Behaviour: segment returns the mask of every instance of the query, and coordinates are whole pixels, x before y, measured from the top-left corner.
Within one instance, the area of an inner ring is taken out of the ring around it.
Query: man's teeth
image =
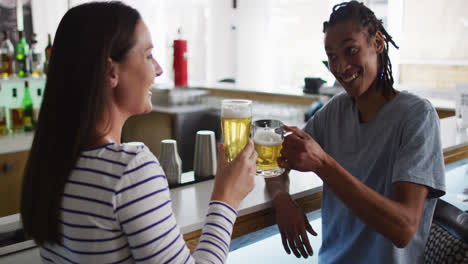
[[[345,82],[349,82],[352,81],[358,77],[358,73],[356,73],[347,78],[343,78],[344,83]]]

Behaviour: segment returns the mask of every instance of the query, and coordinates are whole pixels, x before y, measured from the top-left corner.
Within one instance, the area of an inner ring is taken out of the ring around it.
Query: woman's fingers
[[[218,143],[218,157],[217,157],[219,162],[222,163],[226,163],[225,151],[224,144],[220,143]]]
[[[246,153],[248,160],[252,161],[253,160],[257,161],[256,160],[257,157],[256,156],[257,154],[255,150],[253,141],[250,139],[249,138],[245,148]]]
[[[258,155],[259,154],[255,151],[254,146],[254,144],[252,140],[249,139],[249,144],[251,143],[253,147],[253,150],[250,155],[249,159],[252,161],[252,160],[256,162]]]

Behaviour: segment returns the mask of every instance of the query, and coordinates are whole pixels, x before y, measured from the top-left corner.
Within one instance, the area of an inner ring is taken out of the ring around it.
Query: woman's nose
[[[155,60],[154,59],[155,66],[155,70],[156,76],[154,77],[157,77],[161,75],[162,75],[163,71],[161,67],[157,61]]]

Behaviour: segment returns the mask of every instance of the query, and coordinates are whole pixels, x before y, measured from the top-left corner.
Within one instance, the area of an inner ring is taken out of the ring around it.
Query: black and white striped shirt
[[[210,202],[200,241],[193,255],[189,251],[181,234],[172,210],[168,184],[162,168],[154,155],[141,143],[133,144],[110,144],[82,152],[80,157],[65,186],[59,220],[62,240],[60,244],[42,246],[40,251],[43,263],[224,263],[228,253],[233,225],[238,213],[227,204],[217,201]]]

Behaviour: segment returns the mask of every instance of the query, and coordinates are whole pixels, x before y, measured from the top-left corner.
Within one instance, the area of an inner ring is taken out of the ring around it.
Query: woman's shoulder
[[[155,156],[145,144],[141,142],[126,142],[128,143],[123,143],[117,146],[117,150],[118,149],[123,153],[128,154],[126,155],[130,158],[128,162],[138,163],[142,163],[150,161],[157,161],[156,157]]]
[[[124,151],[131,152],[136,153],[134,154],[144,153],[149,151],[148,147],[142,142],[128,142],[118,145],[118,147]]]
[[[156,159],[149,149],[144,143],[140,142],[129,142],[120,144],[112,143],[104,145],[91,149],[86,150],[82,152],[82,156],[92,156],[98,159],[106,159],[115,161],[119,161],[120,163],[127,164],[133,161],[137,160],[151,160]]]

